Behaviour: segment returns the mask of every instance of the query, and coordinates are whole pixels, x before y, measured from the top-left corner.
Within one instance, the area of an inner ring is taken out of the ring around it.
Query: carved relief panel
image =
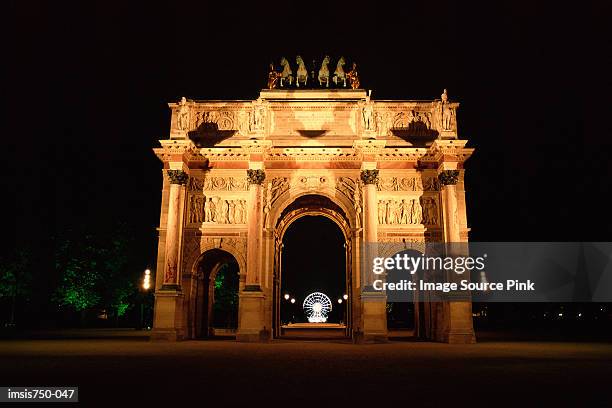
[[[224,176],[214,176],[208,175],[204,177],[193,177],[189,179],[188,187],[191,193],[189,197],[188,206],[188,224],[212,223],[217,224],[246,224],[246,218],[247,205],[245,192],[248,190],[248,183],[246,177]]]
[[[189,201],[188,224],[208,223],[225,224],[246,224],[246,213],[247,209],[246,200],[242,199],[229,199],[218,196],[211,196],[192,194]]]

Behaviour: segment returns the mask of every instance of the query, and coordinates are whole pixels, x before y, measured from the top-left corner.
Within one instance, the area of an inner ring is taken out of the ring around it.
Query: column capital
[[[247,169],[247,177],[249,184],[254,184],[261,185],[265,179],[266,177],[265,171],[261,169]]]
[[[373,169],[369,170],[362,170],[361,173],[361,179],[364,183],[365,184],[375,184],[378,182],[379,170],[377,169]]]
[[[184,185],[187,183],[188,178],[188,174],[185,172],[181,170],[167,170],[167,173],[171,184],[175,184]]]
[[[456,185],[458,181],[459,174],[459,170],[443,170],[438,174],[438,178],[440,182],[443,186],[450,185]]]

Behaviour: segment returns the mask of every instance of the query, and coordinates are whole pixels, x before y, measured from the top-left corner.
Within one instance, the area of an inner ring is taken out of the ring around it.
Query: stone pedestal
[[[249,342],[260,342],[269,341],[271,337],[270,327],[265,327],[264,316],[264,307],[265,301],[263,292],[260,290],[248,290],[256,288],[247,286],[239,295],[239,308],[238,329],[236,337],[236,341]]]
[[[446,329],[443,333],[442,341],[453,344],[471,344],[476,342],[475,333],[474,334],[472,315],[472,306],[471,302],[465,301],[451,301],[444,304],[445,312],[445,316],[447,316]]]
[[[370,293],[366,292],[361,294],[362,310],[361,316],[362,324],[362,333],[359,333],[355,340],[360,343],[385,342],[388,340],[388,336],[386,312],[386,295],[379,293]]]
[[[166,291],[162,290],[155,293],[154,328],[150,336],[151,341],[173,341],[182,340],[185,336],[185,325],[183,319],[183,293],[173,290]]]

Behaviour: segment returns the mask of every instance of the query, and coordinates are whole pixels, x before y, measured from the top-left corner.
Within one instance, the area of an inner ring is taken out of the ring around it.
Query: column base
[[[462,333],[458,332],[450,333],[445,334],[443,341],[449,344],[475,344],[476,340],[474,332],[466,332]]]
[[[153,341],[177,341],[185,338],[185,329],[183,311],[183,292],[172,290],[160,290],[155,293],[155,304],[153,330],[150,339]]]
[[[253,286],[248,286],[240,293],[239,306],[239,326],[236,335],[236,340],[242,342],[267,342],[271,340],[271,333],[270,328],[265,326],[265,318],[264,305],[265,297],[264,293]]]
[[[155,329],[151,331],[150,340],[152,342],[173,342],[180,341],[185,339],[179,330],[173,330]]]
[[[445,309],[446,313],[445,319],[447,320],[445,325],[446,329],[441,332],[442,341],[451,344],[472,344],[476,343],[475,333],[473,327],[472,306],[470,301],[451,301],[445,304]]]
[[[362,306],[362,332],[355,332],[355,339],[357,343],[378,343],[388,341],[387,319],[386,312],[386,296],[379,293],[370,293],[366,292],[361,294]]]

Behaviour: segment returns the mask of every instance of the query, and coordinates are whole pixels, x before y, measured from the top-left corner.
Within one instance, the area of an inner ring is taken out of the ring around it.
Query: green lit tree
[[[11,257],[0,260],[0,300],[8,300],[10,303],[10,310],[9,325],[15,325],[15,311],[18,300],[27,301],[32,292],[32,273],[29,253],[25,251],[20,251]]]
[[[223,326],[232,327],[236,325],[238,302],[238,272],[235,265],[231,264],[226,264],[221,267],[215,278],[214,287],[215,292],[214,313],[215,326]]]
[[[59,241],[56,250],[56,268],[59,278],[59,282],[54,294],[53,299],[59,307],[80,312],[82,319],[86,311],[98,308],[113,312],[117,318],[122,317],[132,305],[137,292],[137,283],[134,274],[128,273],[128,266],[130,239],[120,232],[116,232],[113,237],[86,235],[77,240],[71,239],[63,239]]]

